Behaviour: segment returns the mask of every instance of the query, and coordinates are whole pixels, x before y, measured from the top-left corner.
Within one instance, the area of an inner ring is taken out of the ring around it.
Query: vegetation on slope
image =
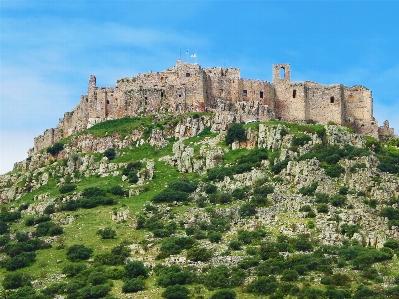
[[[371,197],[371,191],[357,192],[343,179],[344,173],[354,174],[369,167],[358,162],[358,158],[374,155],[381,161],[376,167],[382,172],[371,181],[378,188],[383,189],[384,172],[391,173],[397,179],[399,163],[399,154],[392,142],[388,146],[369,139],[366,148],[359,148],[349,145],[333,146],[322,143],[312,146],[310,150],[301,155],[299,150],[311,141],[310,134],[323,138],[326,133],[324,127],[319,125],[296,125],[272,121],[266,124],[272,127],[280,123],[290,129],[282,135],[293,135],[289,150],[298,155],[279,160],[281,152],[255,148],[225,151],[217,166],[201,173],[179,173],[176,168],[158,160],[171,153],[172,143],[160,150],[148,145],[120,150],[110,163],[117,165],[124,163],[116,175],[86,177],[77,171],[70,178],[57,173],[65,162],[57,161],[42,170],[52,173],[47,184],[26,194],[18,200],[3,205],[0,214],[0,251],[1,295],[5,298],[54,298],[56,294],[70,298],[129,298],[132,294],[136,298],[237,298],[397,298],[399,291],[398,240],[389,237],[381,248],[376,248],[360,234],[365,228],[355,223],[344,222],[341,217],[348,210],[354,209],[353,204],[359,205],[376,218],[387,217],[386,229],[399,226],[399,199],[394,197],[384,201]],[[304,161],[317,158],[326,176],[334,185],[336,193],[320,193],[322,182],[316,181],[299,188],[283,174],[289,163]],[[146,119],[123,119],[99,124],[87,130],[100,136],[114,132],[124,135],[137,126],[161,127],[170,125],[167,121],[153,125]],[[333,245],[324,244],[320,237],[323,223],[327,223],[342,240]],[[153,159],[155,166],[154,178],[138,184],[137,173],[145,169],[145,159]],[[304,202],[297,211],[282,207],[277,199],[281,195],[284,199],[301,198]],[[262,175],[250,185],[240,184],[240,178],[257,170]],[[201,135],[185,140],[186,144],[202,142],[205,137],[214,137],[208,127]],[[241,129],[235,128],[232,140],[242,141]],[[32,207],[39,208],[41,202],[46,207],[38,212],[33,211]],[[275,215],[269,220],[261,220],[271,214]],[[255,127],[257,123],[240,127]],[[220,144],[225,150],[230,148],[225,144]],[[352,161],[347,167],[342,161]]]

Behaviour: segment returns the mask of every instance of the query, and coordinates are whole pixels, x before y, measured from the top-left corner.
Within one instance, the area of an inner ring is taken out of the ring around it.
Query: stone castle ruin
[[[42,136],[35,137],[34,148],[29,151],[30,155],[70,135],[88,128],[103,121],[125,117],[133,117],[166,113],[178,115],[187,112],[197,112],[214,111],[217,115],[227,116],[234,121],[241,122],[255,119],[261,121],[276,119],[285,121],[326,123],[331,122],[341,125],[349,125],[359,133],[379,138],[381,134],[393,135],[393,131],[387,122],[380,129],[373,115],[373,102],[371,90],[361,86],[347,87],[341,84],[323,85],[309,81],[301,82],[290,82],[290,64],[273,64],[273,82],[240,78],[240,69],[215,67],[202,69],[199,64],[191,64],[178,60],[175,66],[161,72],[152,72],[118,80],[115,87],[96,87],[96,76],[90,76],[87,95],[82,96],[79,104],[70,112],[65,113],[56,128],[47,129]]]

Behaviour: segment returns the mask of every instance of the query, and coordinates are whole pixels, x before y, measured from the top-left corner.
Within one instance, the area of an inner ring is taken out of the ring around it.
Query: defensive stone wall
[[[90,75],[87,94],[82,96],[78,105],[70,112],[65,113],[56,128],[46,130],[44,134],[35,138],[34,147],[28,154],[32,154],[62,139],[106,120],[155,114],[166,113],[178,115],[187,112],[215,111],[241,122],[257,119],[261,121],[276,118],[287,121],[312,121],[324,124],[331,122],[352,127],[358,132],[375,137],[393,135],[393,131],[382,128],[379,133],[377,122],[373,116],[373,103],[371,91],[362,86],[346,87],[340,84],[324,85],[308,81],[302,82],[290,82],[290,64],[275,64],[272,69],[273,83],[259,80],[242,79],[238,68],[226,68],[216,67],[202,69],[199,64],[191,64],[178,60],[175,66],[160,72],[151,72],[117,80],[115,87],[96,87],[96,76]]]

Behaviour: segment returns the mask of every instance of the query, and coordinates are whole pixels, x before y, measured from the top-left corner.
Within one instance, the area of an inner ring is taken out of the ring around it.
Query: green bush
[[[29,275],[29,274],[22,272],[18,272],[14,273],[11,273],[5,274],[4,279],[3,277],[2,284],[3,288],[7,290],[12,289],[16,289],[25,286],[30,286],[31,284],[31,280],[34,278]]]
[[[231,289],[222,289],[217,291],[209,298],[212,299],[235,299],[237,295],[235,291]]]
[[[327,176],[332,177],[339,177],[343,172],[344,174],[345,170],[341,165],[327,165],[323,167]]]
[[[96,234],[100,236],[103,239],[114,239],[116,236],[116,231],[109,227],[108,227],[104,229],[99,229]]]
[[[218,232],[213,231],[209,231],[207,235],[207,237],[210,241],[212,243],[218,243],[220,242],[222,238],[222,234]]]
[[[21,218],[21,213],[20,211],[14,212],[2,211],[0,214],[0,221],[5,222],[14,222],[16,220]]]
[[[70,264],[64,267],[63,266],[62,273],[65,274],[70,277],[74,277],[75,276],[81,272],[87,269],[87,265],[80,263],[76,263],[74,264]]]
[[[190,237],[168,237],[163,239],[161,244],[160,251],[165,254],[168,255],[174,254],[178,254],[184,249],[189,249],[196,243],[195,239],[194,239]]]
[[[255,293],[264,295],[268,295],[272,294],[277,290],[278,286],[278,284],[275,277],[271,276],[267,277],[259,277],[250,283],[249,283],[247,287],[247,291],[251,293]]]
[[[137,278],[133,278],[126,281],[124,283],[122,287],[122,292],[127,293],[131,293],[140,291],[144,289],[145,285],[144,281],[141,279]]]
[[[389,239],[382,245],[385,247],[391,248],[391,249],[395,250],[399,248],[399,244],[398,240],[394,239]]]
[[[239,141],[239,142],[247,140],[246,139],[246,133],[244,128],[242,124],[238,123],[233,123],[233,124],[229,126],[225,139],[226,144],[229,145],[233,143],[235,141]]]
[[[187,251],[187,259],[195,262],[202,261],[200,262],[205,262],[210,260],[210,259],[213,255],[212,251],[209,250],[203,247],[193,247]]]
[[[89,283],[90,283],[93,285],[99,285],[104,283],[107,281],[107,277],[104,273],[95,271],[94,271],[90,273],[87,279]]]
[[[51,146],[47,148],[46,152],[52,155],[52,156],[56,156],[59,152],[63,150],[64,146],[62,143],[58,142],[56,143],[55,143]]]
[[[313,139],[308,135],[301,135],[299,136],[294,136],[292,140],[292,146],[302,146],[306,144],[307,143]]]
[[[9,229],[8,224],[5,222],[0,220],[0,235],[4,235],[4,234],[8,233]]]
[[[76,244],[71,246],[67,249],[67,253],[66,253],[68,260],[75,262],[76,261],[81,261],[89,259],[93,251],[92,249],[82,245],[81,245]]]
[[[216,192],[217,191],[217,187],[215,185],[211,184],[208,184],[204,186],[204,192],[207,194],[212,194]]]
[[[136,173],[137,172],[132,171],[130,173],[129,171],[128,178],[129,182],[133,184],[137,183],[139,179]]]
[[[22,252],[22,253],[11,258],[6,258],[4,261],[4,268],[9,271],[13,271],[22,268],[29,266],[31,264],[35,261],[36,253],[34,252]]]
[[[282,161],[277,163],[276,164],[272,166],[271,170],[276,174],[279,174],[282,170],[286,168],[290,160],[288,159],[286,159]]]
[[[184,285],[193,281],[195,277],[195,273],[192,272],[188,270],[182,270],[181,266],[175,265],[173,265],[169,267],[161,266],[156,266],[154,270],[156,273],[158,277],[157,278],[157,284],[163,287],[166,287],[174,285]]]
[[[188,299],[190,294],[190,293],[189,289],[184,286],[177,284],[178,285],[168,286],[166,289],[161,295],[163,298],[168,299]]]
[[[108,190],[108,192],[114,195],[118,196],[122,196],[126,195],[126,193],[123,188],[119,185],[117,185],[110,187]]]
[[[255,215],[257,213],[256,209],[256,205],[254,203],[248,202],[250,203],[245,203],[239,208],[238,212],[241,217],[247,217]]]
[[[299,275],[297,271],[293,269],[284,269],[281,276],[281,280],[286,281],[296,281],[299,277]]]
[[[104,156],[108,158],[108,160],[112,160],[116,158],[116,152],[114,148],[109,148],[104,152]]]
[[[82,196],[86,198],[91,198],[95,197],[106,196],[106,191],[98,187],[87,187],[89,188],[85,188],[82,192]]]
[[[189,193],[174,190],[168,189],[166,189],[160,193],[156,195],[152,198],[152,201],[156,203],[179,201],[177,202],[185,201],[188,199]]]
[[[299,191],[302,195],[309,196],[313,196],[318,186],[318,182],[314,182],[309,186],[305,187],[301,187],[299,190]]]
[[[235,240],[233,242],[232,240],[229,244],[229,248],[233,250],[240,250],[242,245],[243,245],[242,242]]]
[[[79,290],[79,293],[82,298],[92,299],[101,298],[105,297],[109,292],[111,290],[110,286],[106,285],[97,285],[93,286],[91,285],[87,285]]]
[[[67,184],[63,185],[63,186],[59,188],[59,191],[61,194],[65,194],[73,191],[76,190],[77,186],[73,184]]]
[[[124,266],[125,272],[125,277],[129,278],[130,279],[141,277],[148,277],[148,273],[147,269],[141,261],[130,261]]]
[[[329,212],[329,208],[327,204],[323,203],[322,204],[318,204],[316,208],[317,212],[320,213],[327,213]]]
[[[232,169],[228,167],[213,167],[215,168],[208,169],[207,172],[207,176],[210,181],[222,181],[226,176],[231,177],[234,173]]]

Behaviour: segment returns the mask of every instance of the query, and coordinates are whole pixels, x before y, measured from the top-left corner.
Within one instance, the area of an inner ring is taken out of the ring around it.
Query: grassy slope
[[[34,277],[44,281],[44,285],[49,285],[52,275],[59,274],[67,263],[66,258],[66,247],[75,244],[83,244],[94,249],[95,254],[106,252],[123,241],[135,244],[146,239],[147,230],[135,230],[131,220],[120,223],[112,221],[110,215],[113,211],[129,209],[132,217],[143,208],[144,204],[161,191],[171,182],[180,177],[185,177],[191,179],[201,179],[197,174],[180,174],[175,168],[158,161],[160,157],[170,154],[172,145],[170,143],[166,148],[159,150],[147,145],[137,148],[121,150],[118,158],[111,162],[116,163],[137,161],[147,157],[155,160],[155,175],[153,181],[146,182],[147,191],[131,198],[118,198],[118,205],[106,207],[99,207],[87,210],[81,209],[77,211],[57,213],[57,218],[62,218],[70,214],[77,219],[71,224],[64,227],[64,234],[56,238],[51,249],[37,251],[37,261],[32,265],[19,271],[28,272]],[[104,188],[115,185],[121,185],[126,188],[130,184],[121,182],[121,175],[113,177],[111,176],[103,178],[94,177],[84,178],[78,184],[78,192],[88,187],[99,187]],[[33,196],[49,192],[51,198],[59,194],[54,177],[46,185],[3,207],[7,208],[16,207],[23,203],[33,203]],[[399,264],[397,259],[378,264],[378,268],[390,275],[398,275]],[[111,227],[117,231],[117,239],[102,240],[96,235],[97,229],[105,227]],[[152,275],[146,282],[147,288],[139,296],[149,295],[153,298],[161,298],[158,290],[157,295],[150,291],[156,288],[155,279]],[[229,151],[224,157],[224,163],[234,163],[238,157],[249,153],[249,150],[244,150]],[[130,130],[137,125],[149,125],[149,119],[122,123],[120,127],[121,135],[125,134],[126,128]],[[32,227],[25,227],[23,219],[12,224],[11,231],[33,231]],[[289,222],[307,222],[307,219],[299,218],[292,213],[284,213],[279,216]],[[299,281],[298,286],[307,283],[314,284],[322,289],[326,287],[317,283],[317,276],[310,275],[307,280]],[[126,295],[120,293],[122,281],[114,281],[112,293],[123,299]],[[355,272],[351,272],[354,280],[352,289],[355,289],[358,284],[365,281]],[[102,136],[111,129],[105,127],[91,129],[96,135]],[[242,292],[239,287],[234,289],[240,294],[238,298],[258,298],[258,296]],[[298,132],[303,132],[303,128],[298,129],[298,125],[284,124],[290,127],[291,133]],[[186,207],[172,207],[172,213],[182,214]],[[203,287],[200,294],[208,298],[212,292]],[[185,144],[200,141],[200,136],[185,140]],[[0,268],[0,276],[8,274],[4,268]],[[269,232],[277,232],[279,228],[267,228]],[[249,127],[256,127],[258,123],[253,123],[244,126]],[[196,284],[188,286],[195,295],[194,288]],[[245,255],[244,251],[238,251],[233,254]],[[118,125],[113,125],[112,129],[118,131]],[[269,122],[268,124],[274,125],[278,122]],[[228,204],[221,207],[227,207],[232,204]],[[57,260],[62,260],[62,263],[57,263]],[[136,253],[132,252],[134,258]]]

